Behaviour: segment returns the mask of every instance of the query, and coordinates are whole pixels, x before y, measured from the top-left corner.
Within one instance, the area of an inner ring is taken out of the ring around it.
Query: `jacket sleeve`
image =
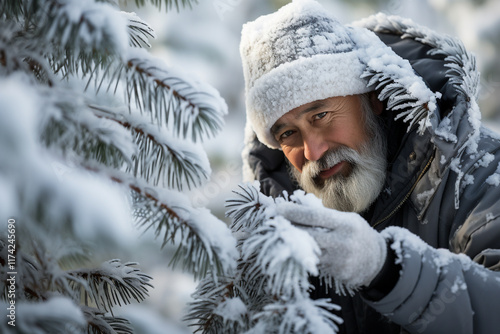
[[[397,227],[389,227],[382,232],[390,244],[396,255],[396,263],[401,264],[400,278],[391,292],[378,301],[365,301],[370,305],[393,322],[402,326],[411,333],[494,333],[500,329],[500,317],[494,315],[500,307],[500,272],[490,270],[475,262],[465,254],[456,254],[444,249],[435,249],[429,246],[416,236],[407,230]]]

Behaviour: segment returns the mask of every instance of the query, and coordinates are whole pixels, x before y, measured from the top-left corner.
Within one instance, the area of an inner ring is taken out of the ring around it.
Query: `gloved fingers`
[[[290,202],[284,202],[276,205],[277,213],[287,219],[293,223],[306,226],[330,227],[330,223],[326,226],[325,223],[326,218],[322,208],[314,207],[310,207],[303,205]]]
[[[311,207],[290,202],[284,202],[276,205],[277,213],[295,224],[313,227],[322,227],[330,229],[335,229],[349,223],[349,220],[353,218],[352,215],[358,215],[354,213],[348,213],[322,207]]]

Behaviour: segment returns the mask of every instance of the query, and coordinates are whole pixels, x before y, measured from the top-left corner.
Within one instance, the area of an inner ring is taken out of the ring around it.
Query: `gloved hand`
[[[334,278],[337,288],[344,287],[351,291],[361,286],[367,286],[381,270],[387,255],[387,247],[385,239],[374,229],[358,213],[343,212],[322,207],[311,207],[289,202],[282,202],[276,206],[277,213],[290,221],[296,226],[307,230],[315,239],[321,250],[319,269],[322,276],[330,276]]]

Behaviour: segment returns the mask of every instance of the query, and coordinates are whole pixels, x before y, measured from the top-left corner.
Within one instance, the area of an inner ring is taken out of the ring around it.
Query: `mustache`
[[[321,171],[328,169],[334,166],[343,161],[347,162],[354,165],[359,163],[360,159],[360,154],[353,149],[346,146],[340,146],[340,147],[326,151],[322,157],[316,161],[307,161],[305,164],[303,169],[309,171],[311,177],[317,177]]]

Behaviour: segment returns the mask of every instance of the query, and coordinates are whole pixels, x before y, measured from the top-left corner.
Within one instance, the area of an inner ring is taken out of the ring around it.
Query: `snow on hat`
[[[270,129],[277,120],[290,110],[310,102],[336,96],[344,96],[364,93],[370,91],[365,80],[360,78],[364,68],[359,59],[357,47],[351,37],[351,30],[327,14],[325,9],[314,0],[294,0],[293,2],[280,8],[277,12],[263,16],[243,26],[240,48],[246,87],[246,98],[247,120],[261,142],[272,148],[278,148],[279,144],[271,134]]]

